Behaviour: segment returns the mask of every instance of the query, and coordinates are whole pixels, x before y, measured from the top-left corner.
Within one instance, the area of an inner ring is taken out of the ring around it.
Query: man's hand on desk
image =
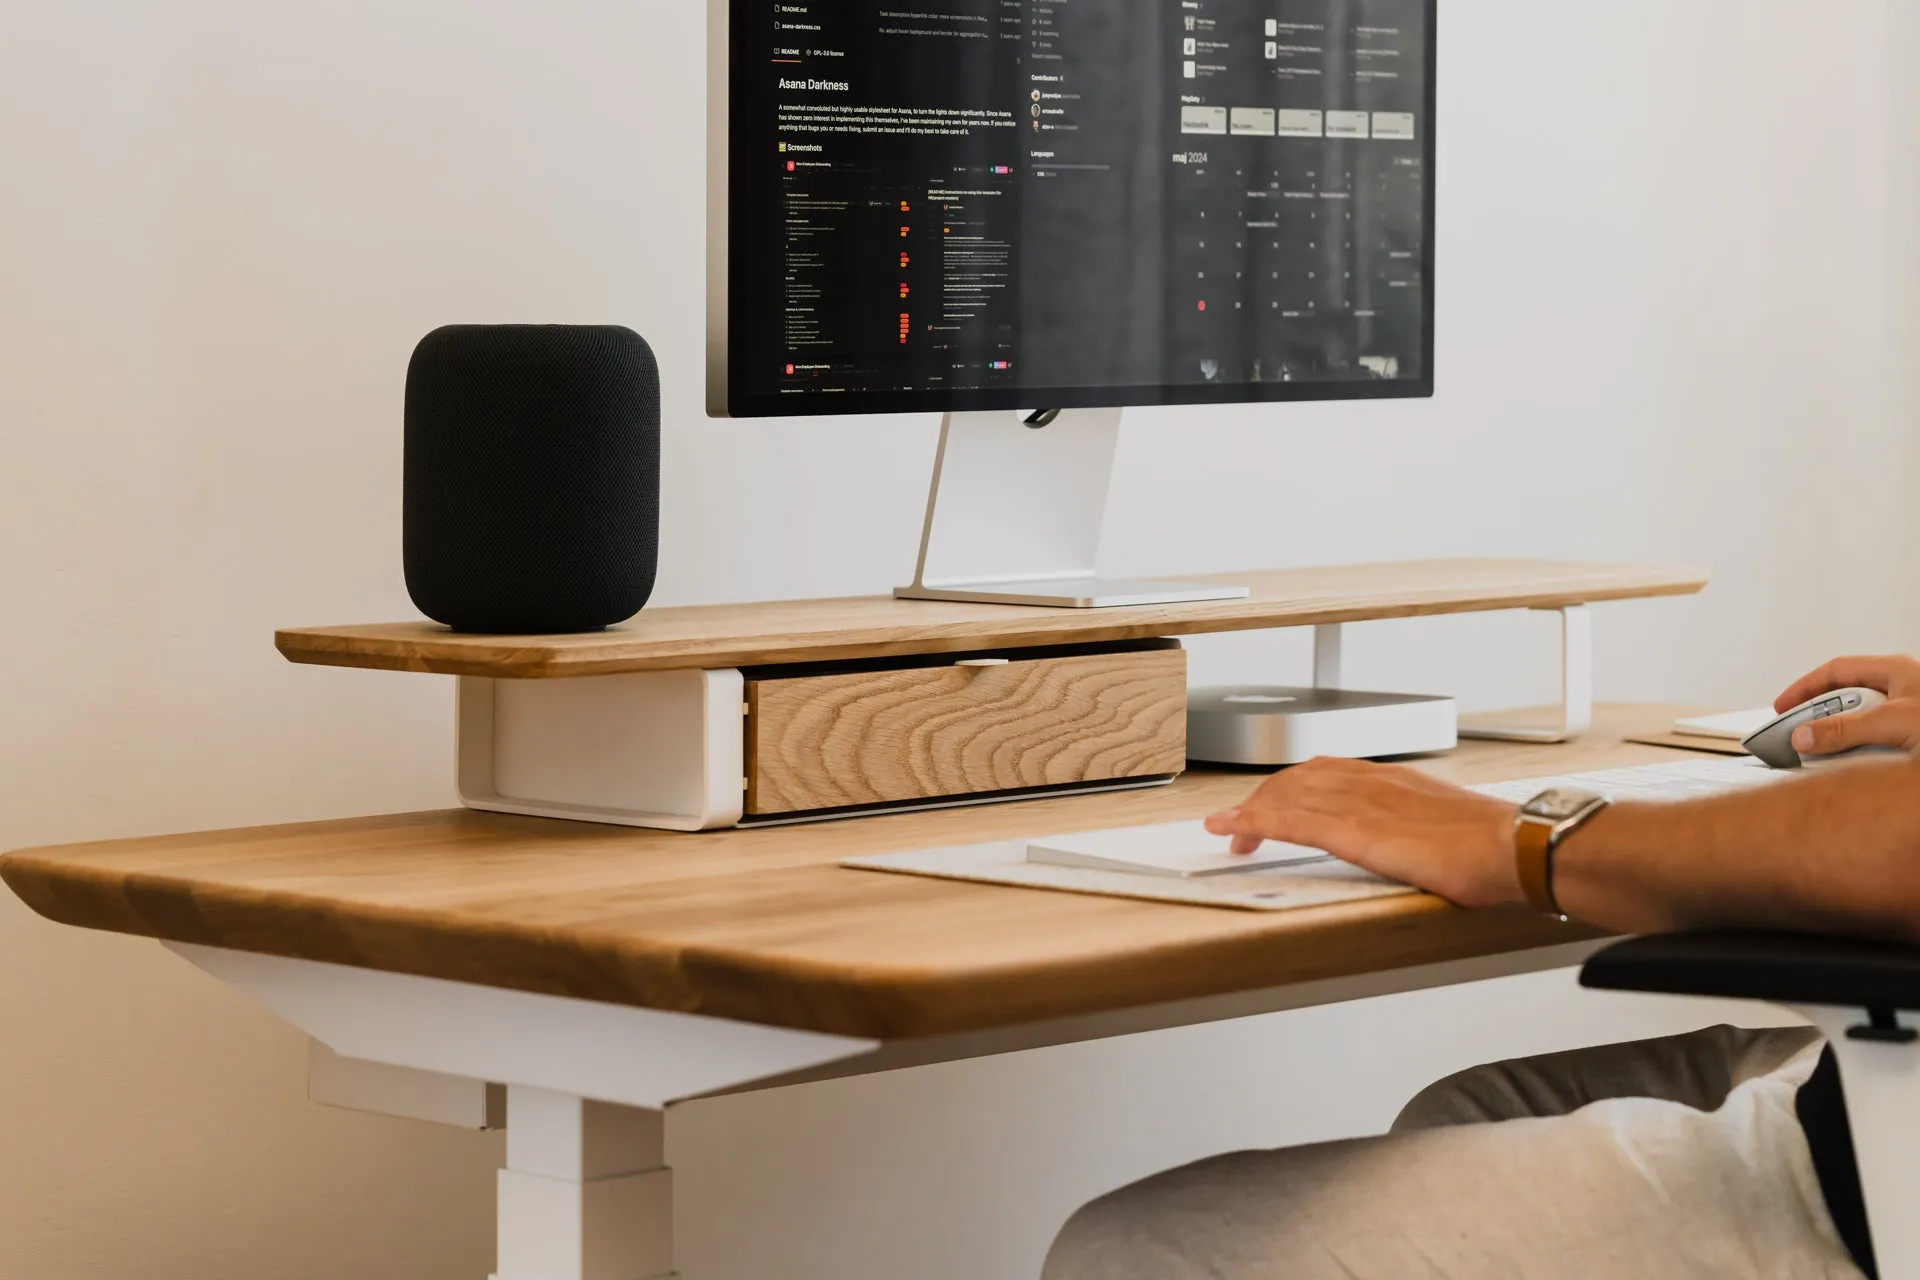
[[[1553,887],[1561,908],[1585,922],[1624,932],[1661,932],[1691,928],[1754,927],[1859,934],[1920,942],[1920,756],[1867,761],[1783,780],[1775,785],[1693,800],[1619,802],[1578,830],[1553,857]],[[1235,852],[1250,853],[1268,839],[1317,847],[1371,871],[1425,889],[1465,907],[1524,902],[1516,870],[1512,806],[1399,766],[1322,759],[1286,771],[1263,782],[1246,803],[1207,819],[1213,834],[1232,836]]]
[[[1250,855],[1269,839],[1319,848],[1377,874],[1418,886],[1463,906],[1487,906],[1524,900],[1513,859],[1516,806],[1452,786],[1412,768],[1322,758],[1267,778],[1244,804],[1208,818],[1208,831],[1233,837],[1233,852]]]
[[[1889,702],[1876,708],[1831,717],[1802,726],[1794,733],[1793,747],[1802,754],[1829,755],[1864,746],[1896,747],[1911,752],[1920,751],[1920,660],[1905,656],[1847,657],[1833,660],[1796,682],[1776,700],[1775,709],[1783,713],[1821,695],[1847,688],[1872,688],[1888,695]]]

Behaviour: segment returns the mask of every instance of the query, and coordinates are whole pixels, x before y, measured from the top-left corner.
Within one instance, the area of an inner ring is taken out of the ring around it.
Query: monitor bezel
[[[1431,398],[1435,394],[1437,225],[1438,53],[1437,0],[1426,0],[1426,122],[1424,149],[1423,370],[1421,378],[1340,382],[1256,383],[1221,386],[1141,384],[1106,387],[961,388],[875,392],[811,393],[801,396],[744,393],[732,386],[728,317],[735,302],[731,269],[733,165],[746,159],[733,156],[731,144],[732,73],[731,0],[708,0],[709,17],[706,398],[708,416],[727,418],[773,418],[1052,409],[1218,405]]]

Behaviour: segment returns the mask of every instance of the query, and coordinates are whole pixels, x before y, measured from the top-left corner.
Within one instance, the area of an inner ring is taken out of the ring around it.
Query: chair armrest
[[[1640,937],[1613,944],[1591,957],[1582,969],[1581,984],[1592,988],[1761,1000],[1781,1003],[1891,1010],[1920,1010],[1920,947],[1890,942],[1787,933],[1703,932]]]

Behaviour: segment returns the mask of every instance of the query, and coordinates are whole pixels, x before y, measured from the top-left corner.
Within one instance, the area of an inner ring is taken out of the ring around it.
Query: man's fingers
[[[1418,776],[1403,770],[1350,760],[1324,759],[1298,766],[1268,778],[1243,805],[1212,815],[1205,824],[1210,834],[1230,836],[1230,852],[1242,856],[1254,853],[1269,840],[1323,849],[1346,858],[1352,853],[1356,817],[1390,811]]]
[[[1241,807],[1248,809],[1287,810],[1300,807],[1323,808],[1332,802],[1331,797],[1347,793],[1356,786],[1365,786],[1374,770],[1384,772],[1381,767],[1355,761],[1319,759],[1278,772],[1261,782]],[[1228,834],[1223,829],[1214,834]]]
[[[1342,824],[1331,816],[1300,809],[1264,808],[1249,804],[1215,815],[1207,820],[1207,828],[1212,834],[1232,836],[1231,852],[1241,855],[1254,853],[1265,841],[1276,841],[1316,848],[1328,848],[1327,841],[1335,839]]]
[[[1264,843],[1264,839],[1245,818],[1245,806],[1219,812],[1208,817],[1205,821],[1205,827],[1208,832],[1215,835],[1232,836],[1228,849],[1232,854],[1243,856],[1253,854]]]
[[[1867,710],[1825,718],[1800,726],[1793,735],[1793,747],[1802,754],[1829,755],[1869,745],[1905,748],[1913,733],[1912,716],[1905,708],[1889,704]]]
[[[1784,713],[1818,696],[1841,688],[1862,687],[1875,689],[1883,693],[1887,692],[1898,659],[1887,657],[1856,657],[1836,658],[1798,680],[1776,699],[1775,710]]]

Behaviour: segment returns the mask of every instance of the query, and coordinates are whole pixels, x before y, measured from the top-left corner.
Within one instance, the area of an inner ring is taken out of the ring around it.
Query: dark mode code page
[[[736,0],[733,11],[732,343],[736,385],[765,396],[1403,380],[1425,377],[1429,70],[1427,0],[801,0],[768,6]]]

